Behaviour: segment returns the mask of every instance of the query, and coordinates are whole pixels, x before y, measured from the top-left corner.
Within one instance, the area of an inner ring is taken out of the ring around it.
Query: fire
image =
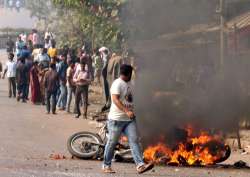
[[[176,148],[172,149],[168,147],[168,146],[161,142],[157,144],[148,147],[144,152],[144,156],[145,160],[153,162],[157,164],[176,165],[186,165],[190,166],[197,165],[211,165],[226,160],[230,155],[230,148],[226,145],[225,145],[223,141],[222,136],[218,135],[211,135],[207,132],[203,131],[199,132],[198,135],[194,135],[192,128],[188,127],[185,130],[187,134],[185,141],[178,143]]]

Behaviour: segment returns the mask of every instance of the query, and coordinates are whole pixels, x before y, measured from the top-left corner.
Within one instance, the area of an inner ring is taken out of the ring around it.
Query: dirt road
[[[0,81],[0,154],[0,176],[3,177],[96,177],[109,176],[111,175],[104,175],[101,171],[101,162],[95,161],[72,160],[66,149],[66,142],[68,137],[72,134],[78,131],[95,131],[95,128],[91,125],[89,121],[81,119],[77,120],[71,115],[61,112],[56,115],[45,115],[45,107],[33,105],[29,103],[19,103],[14,99],[9,99],[7,96],[7,80],[1,80]],[[245,170],[220,169],[208,168],[188,168],[166,167],[157,167],[152,171],[140,176],[165,177],[236,177],[249,177],[249,171]],[[118,173],[111,176],[123,177],[133,177],[137,176],[133,164],[115,163],[114,166]],[[64,155],[68,158],[64,160],[54,160],[49,158],[50,154],[59,154]],[[4,52],[0,52],[0,61],[3,62],[6,57]]]

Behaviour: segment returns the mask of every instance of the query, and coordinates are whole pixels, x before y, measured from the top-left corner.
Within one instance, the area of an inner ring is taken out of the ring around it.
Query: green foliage
[[[40,20],[47,20],[50,15],[50,14],[52,11],[52,7],[51,0],[26,0],[26,7],[31,13],[31,17],[36,17]]]
[[[62,36],[63,40],[62,39],[63,43],[69,42],[72,47],[77,43],[81,44],[84,40],[92,43],[92,47],[97,47],[97,45],[105,45],[112,48],[116,49],[120,49],[123,41],[124,41],[124,36],[121,29],[121,25],[120,14],[122,7],[127,0],[52,0],[58,9],[63,9],[64,22],[66,23],[66,28],[72,28],[68,30],[67,35]],[[63,26],[65,24],[60,24]]]

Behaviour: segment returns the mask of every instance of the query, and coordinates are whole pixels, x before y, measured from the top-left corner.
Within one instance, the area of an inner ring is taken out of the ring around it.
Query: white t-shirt
[[[6,62],[7,76],[8,78],[12,77],[16,77],[16,70],[17,66],[16,62],[12,61],[13,62],[9,61],[7,62]]]
[[[48,55],[46,54],[38,54],[37,59],[38,62],[50,62],[50,59]]]
[[[131,86],[126,82],[120,78],[117,78],[113,83],[110,90],[111,95],[119,95],[120,97],[120,99],[124,106],[128,108],[129,110],[133,111],[134,107],[133,102],[133,96]],[[121,121],[131,121],[131,119],[127,116],[125,112],[119,109],[112,100],[112,102],[110,110],[108,117],[108,119],[112,120]]]

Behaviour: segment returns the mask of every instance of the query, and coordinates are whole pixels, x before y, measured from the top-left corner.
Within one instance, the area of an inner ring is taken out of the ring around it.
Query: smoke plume
[[[219,1],[215,0],[161,0],[153,1],[137,0],[130,3],[129,8],[130,15],[126,15],[127,24],[135,35],[131,37],[131,44],[136,54],[137,73],[135,95],[136,112],[139,128],[145,144],[154,143],[151,141],[158,141],[160,137],[168,135],[168,137],[174,136],[172,129],[190,124],[200,129],[215,130],[233,131],[238,127],[238,123],[240,119],[248,116],[249,96],[249,63],[245,58],[230,54],[226,55],[222,71],[220,66],[219,35],[219,31],[214,31],[209,33],[195,32],[199,28],[219,25],[219,15],[215,13]],[[183,33],[190,29],[191,33]]]

